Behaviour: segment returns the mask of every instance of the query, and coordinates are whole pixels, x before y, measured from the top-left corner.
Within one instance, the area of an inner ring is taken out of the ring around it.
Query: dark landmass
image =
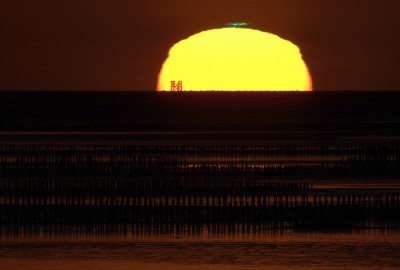
[[[0,93],[0,131],[128,131],[268,131],[317,131],[321,132],[342,131],[365,131],[369,133],[397,133],[400,129],[400,92],[255,92],[182,92],[176,93],[134,92],[50,92],[8,91]]]

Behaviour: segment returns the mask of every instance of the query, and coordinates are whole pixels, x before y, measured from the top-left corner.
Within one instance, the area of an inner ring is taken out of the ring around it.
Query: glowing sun
[[[168,91],[175,90],[182,81],[182,91],[208,91],[212,90],[219,91],[261,91],[265,90],[272,91],[307,91],[312,90],[312,81],[311,76],[298,47],[290,42],[272,34],[247,28],[224,28],[205,31],[199,33],[177,43],[170,49],[168,57],[165,61],[159,73],[157,91]]]

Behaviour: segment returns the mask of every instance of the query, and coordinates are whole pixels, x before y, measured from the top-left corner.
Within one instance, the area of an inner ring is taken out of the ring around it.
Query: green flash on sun
[[[230,22],[226,24],[227,27],[234,28],[245,28],[251,25],[249,24],[251,23],[243,22]]]

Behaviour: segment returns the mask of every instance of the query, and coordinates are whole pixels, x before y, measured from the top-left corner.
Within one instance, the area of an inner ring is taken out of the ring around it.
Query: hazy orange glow
[[[208,90],[227,91],[234,90],[257,91],[264,90],[289,91],[294,90],[305,91],[312,90],[312,82],[310,74],[298,47],[290,42],[272,34],[247,28],[223,28],[201,32],[179,42],[172,47],[167,58],[162,67],[158,79],[157,91],[171,91],[171,81],[182,81],[182,91],[188,91],[192,90],[197,91]]]

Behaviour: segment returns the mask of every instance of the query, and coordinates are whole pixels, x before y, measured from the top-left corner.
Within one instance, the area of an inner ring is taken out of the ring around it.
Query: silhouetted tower
[[[178,81],[176,84],[176,81],[171,81],[171,91],[182,91],[182,81]]]

